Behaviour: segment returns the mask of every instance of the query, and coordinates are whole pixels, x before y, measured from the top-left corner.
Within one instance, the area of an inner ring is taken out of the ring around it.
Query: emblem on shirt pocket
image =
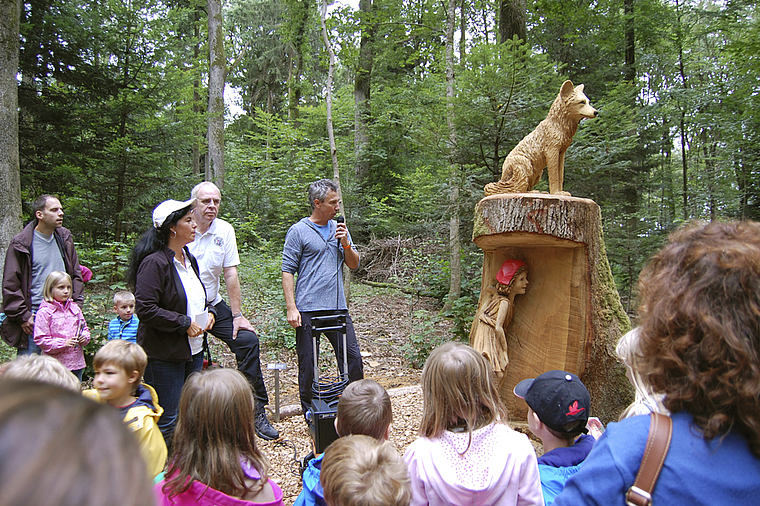
[[[214,245],[221,247],[222,246],[224,241],[223,240],[221,237],[216,237],[214,240]]]

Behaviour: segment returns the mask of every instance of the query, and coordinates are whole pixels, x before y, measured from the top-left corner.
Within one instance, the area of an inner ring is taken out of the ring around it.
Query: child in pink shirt
[[[408,447],[404,459],[407,464],[412,487],[412,506],[440,506],[457,505],[480,506],[544,506],[536,454],[527,436],[511,429],[506,422],[506,412],[496,389],[491,364],[477,351],[462,343],[448,342],[435,349],[430,355],[422,371],[423,415],[419,432],[421,436]]]
[[[43,288],[44,301],[41,303],[35,316],[34,341],[44,353],[57,359],[81,380],[83,371],[86,366],[82,347],[90,342],[90,333],[81,310],[71,298],[72,294],[72,282],[69,274],[59,271],[52,271],[46,279]]]

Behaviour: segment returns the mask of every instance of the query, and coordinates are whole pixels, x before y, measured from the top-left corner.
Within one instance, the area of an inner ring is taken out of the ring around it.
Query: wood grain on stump
[[[516,297],[514,316],[507,333],[509,363],[501,391],[501,395],[513,420],[525,420],[527,405],[513,395],[512,390],[521,379],[532,378],[548,370],[561,369],[577,374],[591,392],[591,415],[600,417],[604,423],[617,419],[619,412],[633,400],[632,390],[625,376],[625,368],[616,361],[614,347],[621,335],[630,328],[630,322],[622,307],[611,272],[605,249],[599,208],[593,200],[548,194],[529,193],[493,195],[483,199],[476,205],[473,240],[484,252],[481,303],[487,286],[494,282],[496,273],[505,259],[514,258],[525,261],[528,266],[529,285],[526,294]]]

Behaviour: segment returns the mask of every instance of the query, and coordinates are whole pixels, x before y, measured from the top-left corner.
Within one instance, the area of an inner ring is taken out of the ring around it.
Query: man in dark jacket
[[[2,285],[4,320],[0,329],[3,339],[10,345],[17,348],[20,355],[40,352],[32,338],[34,327],[34,315],[41,301],[44,282],[49,273],[53,271],[65,271],[72,277],[72,298],[81,307],[83,300],[83,285],[81,271],[71,232],[62,226],[64,212],[58,198],[51,195],[43,195],[34,200],[33,207],[35,218],[22,231],[13,238],[8,248],[5,261]]]

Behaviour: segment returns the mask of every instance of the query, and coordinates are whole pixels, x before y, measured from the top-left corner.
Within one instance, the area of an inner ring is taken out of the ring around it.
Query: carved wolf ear
[[[568,80],[566,80],[563,84],[560,91],[560,94],[563,98],[567,98],[573,95],[574,91],[574,89],[572,81]]]

